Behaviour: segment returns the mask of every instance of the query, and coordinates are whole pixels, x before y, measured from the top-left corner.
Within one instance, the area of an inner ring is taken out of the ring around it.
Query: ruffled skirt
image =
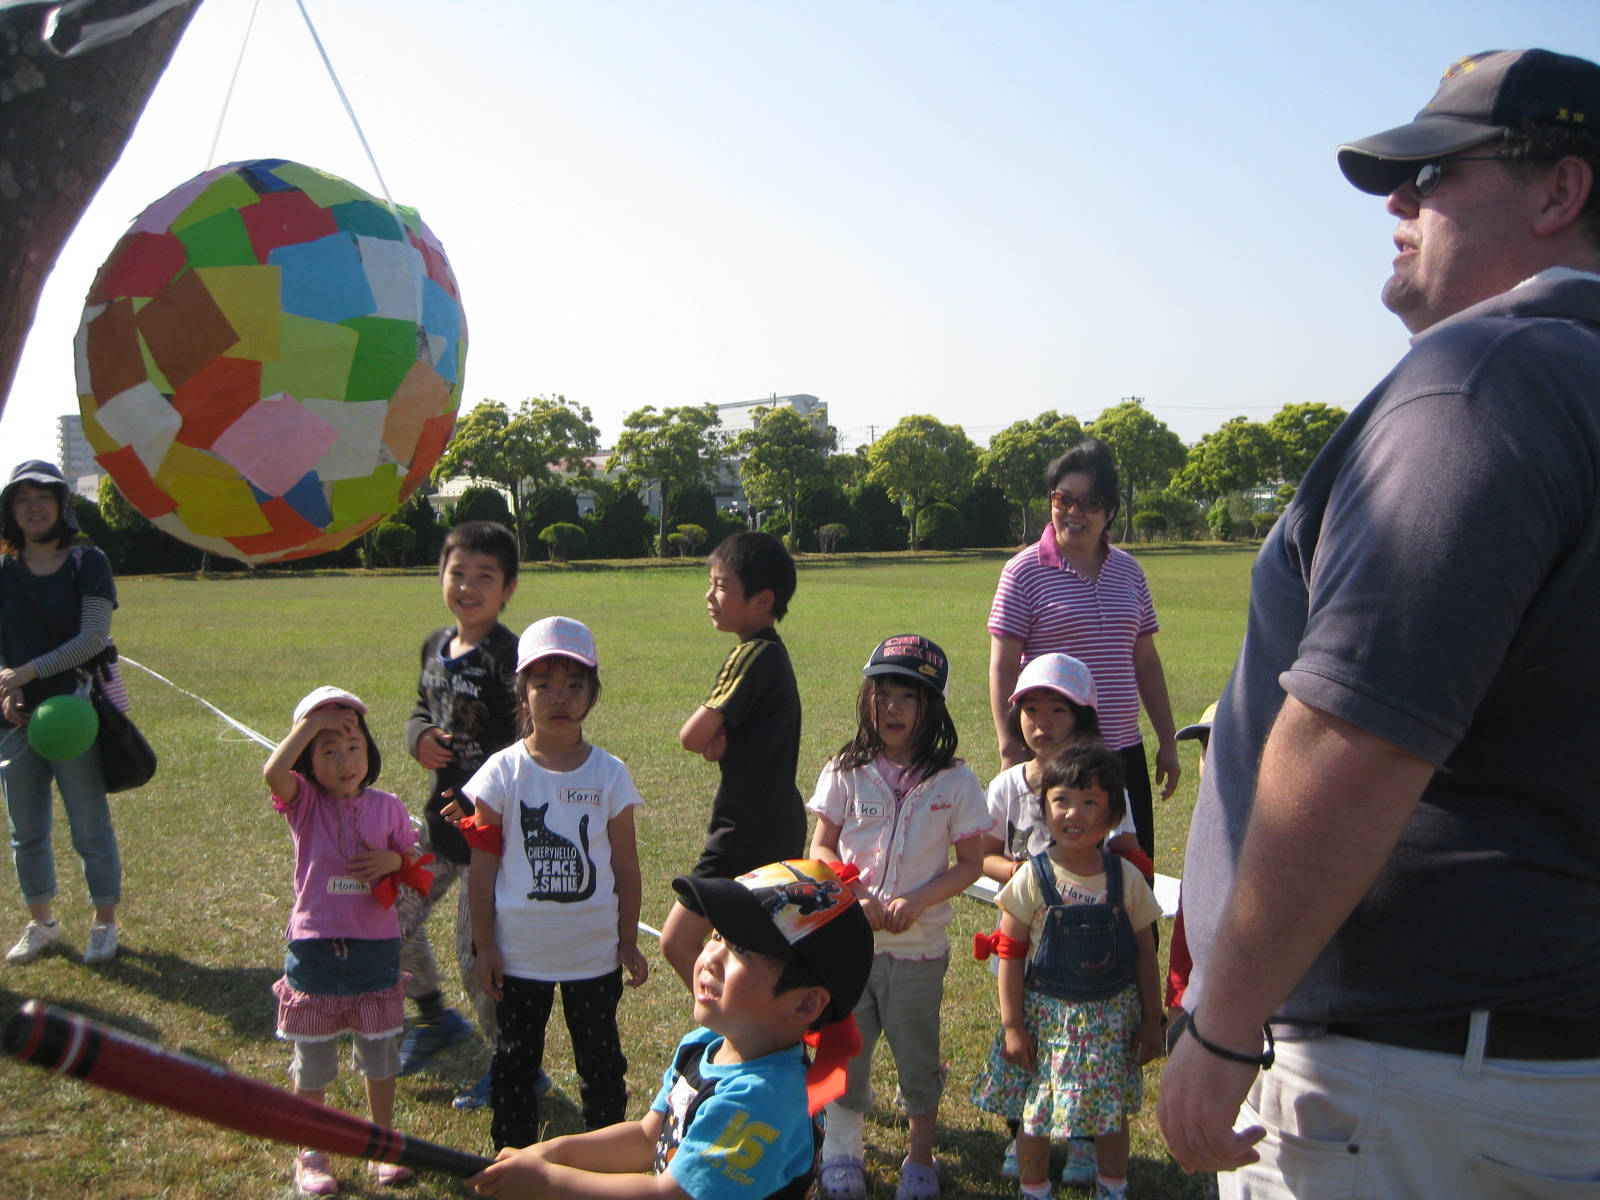
[[[277,1037],[288,1040],[307,1041],[327,1040],[347,1031],[371,1038],[399,1033],[404,1023],[404,974],[398,967],[399,939],[317,939],[291,940],[285,957],[285,973],[272,987],[278,1002]]]
[[[1030,1073],[1003,1059],[1004,1034],[999,1030],[987,1061],[973,1085],[972,1100],[976,1107],[1019,1122],[1024,1133],[1053,1138],[1082,1137],[1115,1132],[1125,1119],[1139,1112],[1142,1104],[1142,1073],[1135,1063],[1134,1046],[1143,1011],[1136,984],[1108,1000],[1069,1003],[1032,991],[1024,991],[1024,1022],[1036,1045],[1035,1071]]]

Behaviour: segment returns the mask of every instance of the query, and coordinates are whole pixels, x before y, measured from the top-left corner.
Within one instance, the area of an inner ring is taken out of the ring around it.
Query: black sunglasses
[[[1445,166],[1451,163],[1485,161],[1501,161],[1498,156],[1458,156],[1426,162],[1419,168],[1414,177],[1409,180],[1419,197],[1424,198],[1432,194],[1437,188],[1442,180]]]

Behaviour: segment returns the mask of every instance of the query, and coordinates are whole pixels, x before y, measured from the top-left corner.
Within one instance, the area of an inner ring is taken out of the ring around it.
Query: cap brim
[[[1210,722],[1204,722],[1186,726],[1178,730],[1175,735],[1175,740],[1195,740],[1209,736],[1212,726]]]
[[[540,651],[524,658],[519,659],[516,670],[520,672],[539,660],[551,657],[563,657],[577,662],[588,667],[597,669],[597,660],[563,649],[541,649]]]
[[[42,472],[28,472],[12,477],[5,486],[8,491],[17,484],[30,483],[40,486],[68,487],[67,481],[63,477]]]
[[[684,876],[673,879],[672,887],[679,895],[692,898],[702,914],[725,940],[743,949],[783,957],[791,956],[794,951],[750,889],[735,879]]]
[[[325,693],[319,696],[317,692],[309,694],[296,705],[292,719],[296,724],[310,714],[323,708],[331,706],[338,706],[350,708],[363,716],[367,715],[368,709],[364,702],[352,694],[341,692]]]
[[[1339,147],[1337,154],[1338,165],[1348,181],[1359,190],[1373,195],[1388,195],[1413,177],[1418,163],[1469,148],[1502,135],[1503,127],[1441,116],[1419,120]]]
[[[862,672],[863,677],[894,676],[912,679],[943,696],[947,695],[947,682],[943,684],[935,678],[918,672],[912,669],[891,664],[878,664],[865,667]]]
[[[1078,697],[1066,689],[1050,683],[1033,682],[1024,687],[1019,687],[1008,699],[1008,704],[1016,704],[1020,698],[1029,692],[1039,690],[1047,690],[1059,695],[1078,705],[1093,710],[1098,709],[1096,704]]]

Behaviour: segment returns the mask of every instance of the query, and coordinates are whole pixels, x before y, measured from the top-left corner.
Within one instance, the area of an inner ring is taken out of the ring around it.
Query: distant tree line
[[[515,411],[486,400],[463,417],[432,475],[432,485],[463,477],[478,481],[441,512],[420,492],[374,530],[341,550],[281,565],[286,568],[413,566],[435,563],[444,534],[453,523],[473,518],[499,520],[517,533],[525,559],[572,560],[696,556],[755,521],[801,553],[1014,546],[1037,538],[1048,517],[1044,472],[1049,462],[1090,434],[1108,444],[1117,461],[1124,490],[1115,536],[1122,540],[1228,539],[1263,535],[1346,413],[1321,403],[1288,404],[1264,423],[1237,416],[1189,447],[1135,398],[1107,409],[1086,425],[1053,409],[1005,427],[980,450],[959,426],[925,415],[908,415],[870,444],[839,454],[836,434],[787,407],[757,408],[753,428],[731,434],[722,429],[715,406],[644,407],[629,414],[602,476],[591,465],[601,442],[589,409],[559,396],[527,398]],[[122,574],[241,569],[239,563],[203,554],[152,527],[106,480],[99,505],[77,502],[84,529]],[[737,464],[750,513],[718,509],[713,486],[724,463]],[[592,511],[579,515],[579,492],[593,496]],[[653,517],[644,496],[664,498]]]

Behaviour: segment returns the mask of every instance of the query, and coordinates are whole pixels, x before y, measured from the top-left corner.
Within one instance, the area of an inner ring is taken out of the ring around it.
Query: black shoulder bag
[[[110,794],[139,788],[149,782],[157,771],[158,759],[151,745],[134,723],[105,693],[103,685],[109,681],[111,666],[118,658],[115,644],[108,641],[106,649],[75,669],[79,680],[88,680],[90,701],[99,717],[99,729],[96,741],[101,756],[106,792]],[[24,592],[44,628],[63,642],[75,637],[81,630],[67,630],[48,615],[33,592],[27,567],[18,559],[13,573],[21,580]],[[82,571],[80,556],[75,550],[68,558],[81,613]]]

